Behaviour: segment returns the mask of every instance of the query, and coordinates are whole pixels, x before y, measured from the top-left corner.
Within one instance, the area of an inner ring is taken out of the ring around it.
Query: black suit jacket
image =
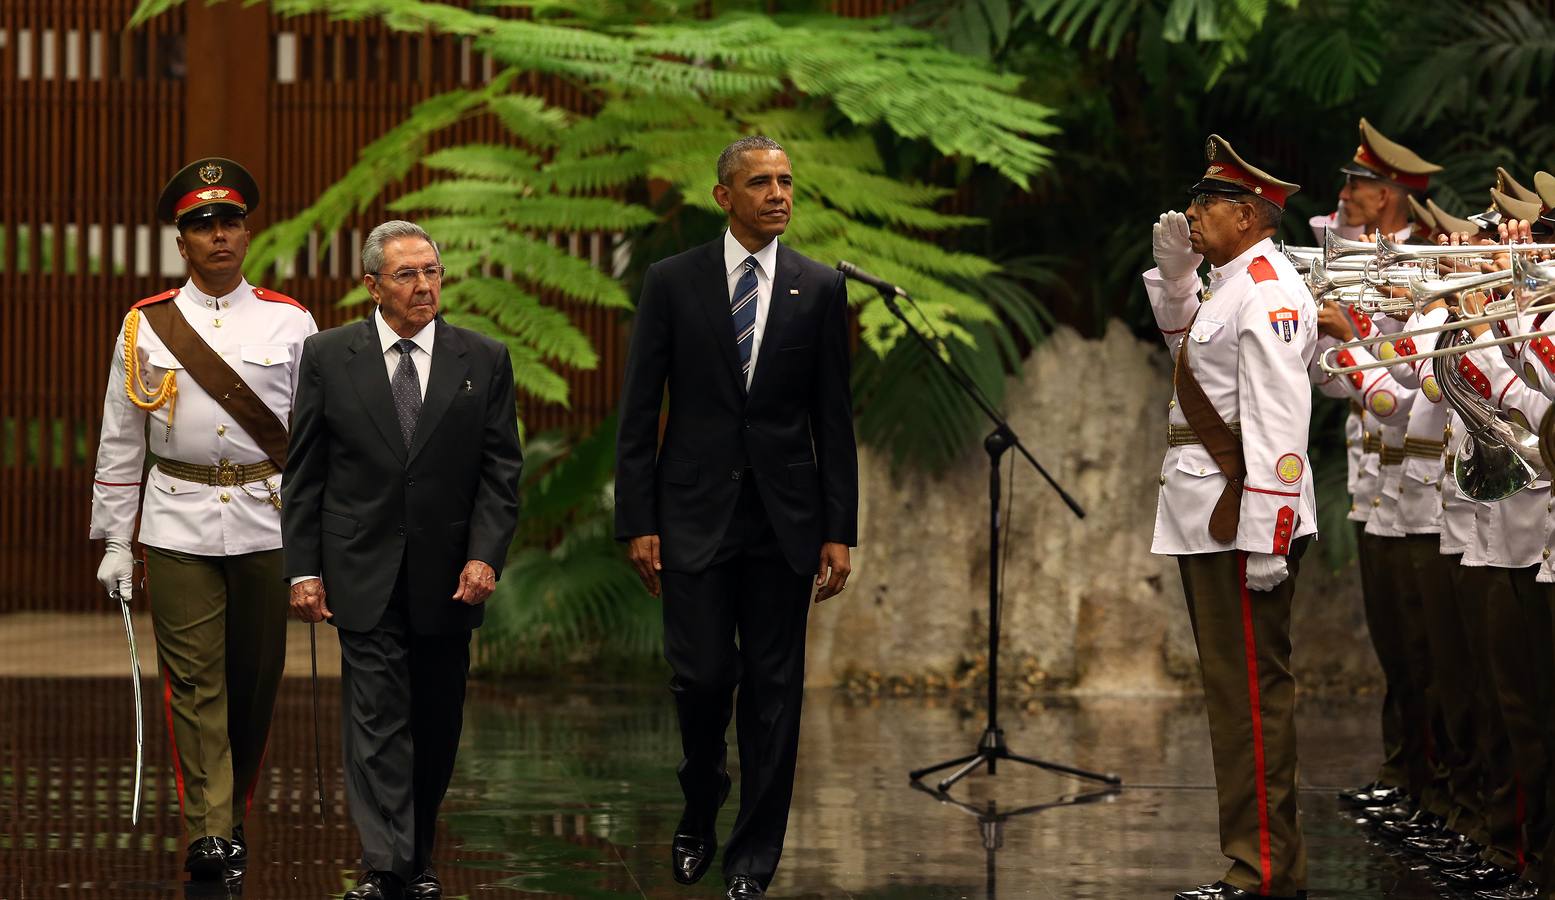
[[[371,631],[381,618],[403,564],[406,569],[411,629],[421,634],[457,633],[479,626],[485,608],[452,600],[463,565],[474,558],[490,564],[500,577],[517,520],[522,464],[511,363],[506,348],[490,338],[437,320],[426,396],[410,448],[404,445],[374,320],[369,319],[312,335],[304,344],[284,481],[282,521],[286,577],[322,574],[334,625],[352,631]]]
[[[857,544],[857,465],[849,374],[846,286],[842,274],[779,244],[771,302],[749,392],[740,375],[721,239],[659,262],[648,268],[638,307],[625,376],[617,443],[616,532],[619,540],[650,533],[661,536],[661,563],[669,570],[695,573],[709,565],[726,531],[740,491],[743,468],[750,466],[786,561],[798,572],[815,572],[822,542]],[[668,422],[659,446],[660,413],[666,384],[669,392]]]

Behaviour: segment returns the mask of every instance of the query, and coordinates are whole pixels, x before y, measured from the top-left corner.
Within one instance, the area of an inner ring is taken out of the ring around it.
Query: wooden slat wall
[[[6,0],[0,9],[0,235],[0,467],[0,610],[82,608],[98,602],[91,578],[96,562],[86,539],[92,457],[112,340],[126,304],[165,286],[151,200],[181,159],[184,116],[184,86],[170,54],[184,25],[177,11],[132,34],[122,31],[135,0],[60,3],[55,0]]]

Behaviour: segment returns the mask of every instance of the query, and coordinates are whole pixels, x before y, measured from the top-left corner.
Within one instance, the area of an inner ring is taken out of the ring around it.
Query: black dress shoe
[[[1366,820],[1376,823],[1405,820],[1415,815],[1418,810],[1412,800],[1406,798],[1389,805],[1366,807],[1361,812],[1361,816]]]
[[[1445,872],[1444,875],[1452,885],[1460,889],[1492,889],[1506,886],[1516,882],[1519,878],[1514,871],[1491,863],[1481,863],[1464,869]]]
[[[717,851],[717,840],[710,827],[708,833],[698,834],[690,824],[693,820],[692,813],[689,807],[682,818],[680,826],[672,841],[671,851],[672,875],[679,884],[688,885],[697,883],[709,869]],[[704,813],[700,818],[710,824],[727,800],[732,788],[732,780],[726,771],[722,776],[717,802],[710,815]]]
[[[234,825],[233,834],[228,848],[227,861],[228,868],[240,869],[246,867],[248,859],[248,848],[243,824]]]
[[[442,884],[430,866],[409,882],[404,891],[406,897],[410,900],[439,900],[442,896]]]
[[[1341,791],[1337,794],[1341,802],[1347,805],[1357,807],[1390,805],[1404,798],[1405,793],[1402,788],[1386,785],[1375,781],[1360,788]]]
[[[206,836],[198,839],[189,845],[184,868],[194,881],[215,881],[223,879],[226,872],[229,844],[226,839],[214,836]]]
[[[1540,887],[1532,882],[1523,881],[1501,888],[1475,891],[1474,897],[1484,900],[1535,900],[1542,896]]]
[[[1383,822],[1378,825],[1379,834],[1398,843],[1413,837],[1427,837],[1440,835],[1445,827],[1445,821],[1440,817],[1420,809],[1409,818],[1404,820]]]
[[[1306,900],[1306,891],[1299,891],[1294,897],[1256,894],[1236,887],[1224,882],[1216,882],[1208,885],[1201,885],[1196,888],[1179,892],[1174,895],[1174,900]]]
[[[679,884],[688,885],[697,883],[706,873],[710,867],[718,847],[714,840],[678,832],[674,837],[671,848],[673,877]]]
[[[756,880],[748,876],[736,875],[730,878],[726,893],[726,900],[754,900],[765,896],[764,890]]]
[[[361,878],[355,888],[344,893],[343,900],[404,900],[404,889],[400,878],[391,872],[377,871],[370,871]]]

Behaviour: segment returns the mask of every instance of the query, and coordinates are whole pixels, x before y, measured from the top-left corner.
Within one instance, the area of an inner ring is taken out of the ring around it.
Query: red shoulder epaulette
[[[1248,271],[1255,283],[1266,281],[1277,280],[1279,276],[1270,262],[1264,257],[1260,256],[1256,258],[1249,264]]]
[[[179,289],[175,288],[143,299],[137,302],[133,305],[132,309],[137,309],[173,298],[179,293]]]
[[[273,302],[288,304],[308,313],[308,309],[296,300],[290,297],[270,289],[255,287],[253,290],[256,297],[262,300]]]

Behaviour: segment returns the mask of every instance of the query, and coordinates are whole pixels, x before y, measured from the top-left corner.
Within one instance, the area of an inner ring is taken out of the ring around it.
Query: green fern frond
[[[545,305],[536,297],[523,291],[510,282],[491,277],[473,277],[449,284],[442,293],[444,305],[450,312],[467,311],[482,314],[497,324],[504,333],[532,348],[545,360],[576,369],[591,370],[598,366],[598,356],[589,339],[563,311]]]
[[[497,181],[517,181],[531,183],[526,174],[539,167],[539,158],[519,148],[508,145],[486,144],[466,144],[436,151],[421,159],[422,164],[432,169],[470,178]]]
[[[566,380],[545,363],[537,350],[505,332],[489,317],[475,313],[449,311],[444,318],[451,324],[481,332],[501,341],[508,350],[513,369],[515,388],[543,403],[551,403],[566,407],[570,405],[569,390]]]

